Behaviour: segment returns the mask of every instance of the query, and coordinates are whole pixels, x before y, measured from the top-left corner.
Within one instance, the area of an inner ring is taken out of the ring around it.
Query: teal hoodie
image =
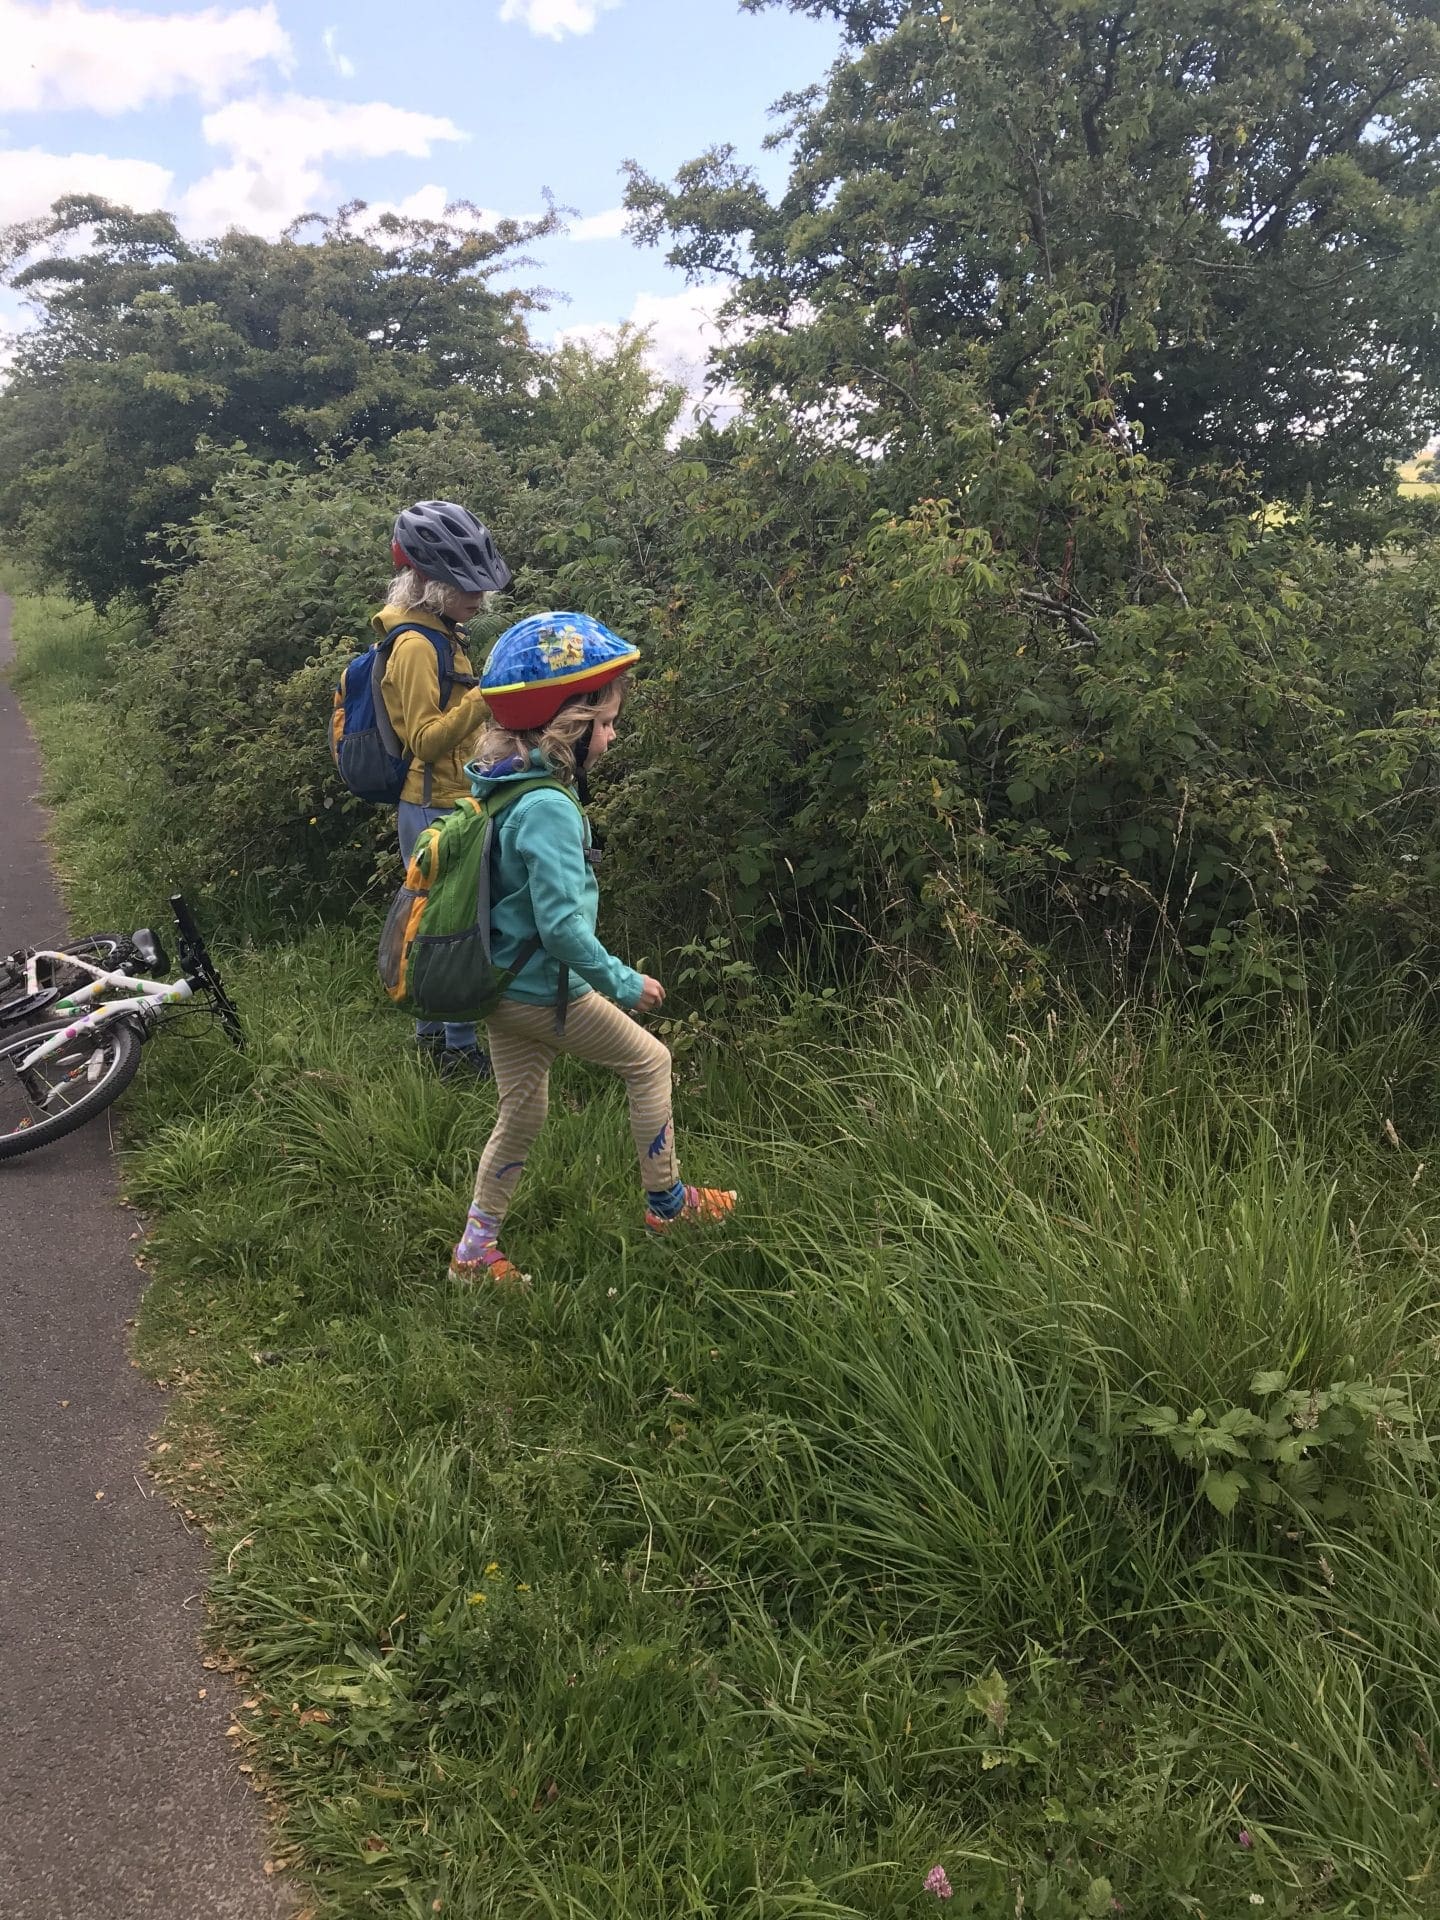
[[[492,962],[502,970],[514,964],[526,944],[538,935],[543,945],[508,988],[506,998],[549,1006],[559,1002],[561,966],[570,969],[569,995],[573,1000],[593,988],[627,1008],[635,1006],[643,989],[642,976],[609,953],[595,936],[600,890],[586,856],[591,846],[590,826],[577,800],[551,788],[522,793],[498,818],[492,868]],[[466,768],[476,797],[483,799],[517,780],[549,772],[538,752],[532,752],[529,767],[512,764],[486,774],[473,763]]]

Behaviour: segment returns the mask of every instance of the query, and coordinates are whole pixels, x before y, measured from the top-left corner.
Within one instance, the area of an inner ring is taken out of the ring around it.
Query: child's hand
[[[666,999],[666,990],[659,980],[647,975],[643,977],[642,991],[635,1004],[635,1010],[639,1012],[648,1012],[656,1010]]]

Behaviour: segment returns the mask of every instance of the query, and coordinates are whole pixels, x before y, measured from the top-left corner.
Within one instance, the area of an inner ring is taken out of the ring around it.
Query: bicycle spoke
[[[33,1032],[0,1050],[0,1139],[24,1133],[60,1118],[89,1099],[113,1069],[117,1037],[102,1027],[71,1039],[56,1053],[23,1073],[20,1069],[24,1058],[45,1036]]]

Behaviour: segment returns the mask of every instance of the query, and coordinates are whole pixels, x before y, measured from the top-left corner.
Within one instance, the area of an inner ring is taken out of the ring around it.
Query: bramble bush
[[[1120,380],[1083,314],[1058,339],[1045,385],[1001,426],[963,381],[934,394],[925,493],[911,460],[850,459],[799,427],[735,426],[716,447],[675,541],[675,588],[627,752],[631,768],[625,842],[636,872],[662,818],[670,860],[645,865],[654,919],[673,917],[696,873],[745,919],[784,922],[830,910],[891,936],[993,925],[1045,942],[1073,933],[1201,963],[1212,979],[1284,978],[1287,950],[1307,932],[1353,933],[1408,953],[1432,951],[1440,873],[1433,728],[1440,717],[1435,516],[1406,501],[1374,511],[1367,547],[1337,540],[1318,513],[1271,517],[1236,473],[1185,486],[1147,456],[1118,419]],[[704,807],[674,807],[673,796],[694,793]]]
[[[646,379],[631,342],[610,361],[580,355],[539,443],[520,459],[459,418],[307,469],[239,457],[201,516],[170,538],[182,561],[161,587],[157,625],[122,648],[118,698],[165,768],[181,877],[221,895],[244,886],[277,908],[342,914],[375,897],[389,819],[345,797],[324,744],[330,688],[343,659],[366,639],[395,499],[451,492],[482,507],[518,574],[506,603],[478,624],[477,657],[502,620],[542,605],[583,605],[635,636],[646,651],[621,755],[600,786],[611,846],[611,892],[635,942],[738,936],[784,942],[825,921],[903,942],[986,938],[1198,969],[1211,984],[1295,982],[1295,952],[1317,933],[1431,957],[1440,899],[1436,510],[1425,501],[1375,501],[1336,524],[1318,510],[1271,514],[1238,472],[1175,478],[1122,421],[1123,372],[1086,309],[1058,315],[1049,364],[1028,405],[997,422],[974,383],[947,376],[927,393],[924,459],[905,441],[863,458],[822,423],[756,419],[668,446],[675,400]]]
[[[334,683],[344,662],[372,638],[368,622],[388,583],[388,549],[395,502],[424,496],[473,499],[486,514],[518,576],[502,607],[471,622],[470,643],[477,665],[508,618],[557,598],[600,607],[621,627],[646,629],[645,587],[616,563],[614,521],[603,523],[601,493],[630,464],[660,458],[678,400],[645,372],[639,343],[631,339],[604,360],[573,348],[558,356],[544,439],[516,462],[457,413],[430,431],[398,435],[381,455],[364,448],[307,466],[253,459],[238,448],[204,510],[186,525],[166,530],[170,554],[153,625],[127,620],[124,643],[111,648],[116,698],[131,738],[163,772],[167,854],[177,877],[199,894],[262,901],[271,912],[346,914],[388,878],[394,815],[351,799],[337,780],[328,752],[328,719]],[[624,433],[627,444],[612,456],[605,439]]]

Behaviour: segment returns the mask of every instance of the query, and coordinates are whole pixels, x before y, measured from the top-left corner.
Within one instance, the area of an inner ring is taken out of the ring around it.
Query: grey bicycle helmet
[[[391,550],[397,567],[408,567],[467,593],[502,591],[513,577],[488,531],[467,508],[449,501],[424,501],[402,511],[395,521]]]

